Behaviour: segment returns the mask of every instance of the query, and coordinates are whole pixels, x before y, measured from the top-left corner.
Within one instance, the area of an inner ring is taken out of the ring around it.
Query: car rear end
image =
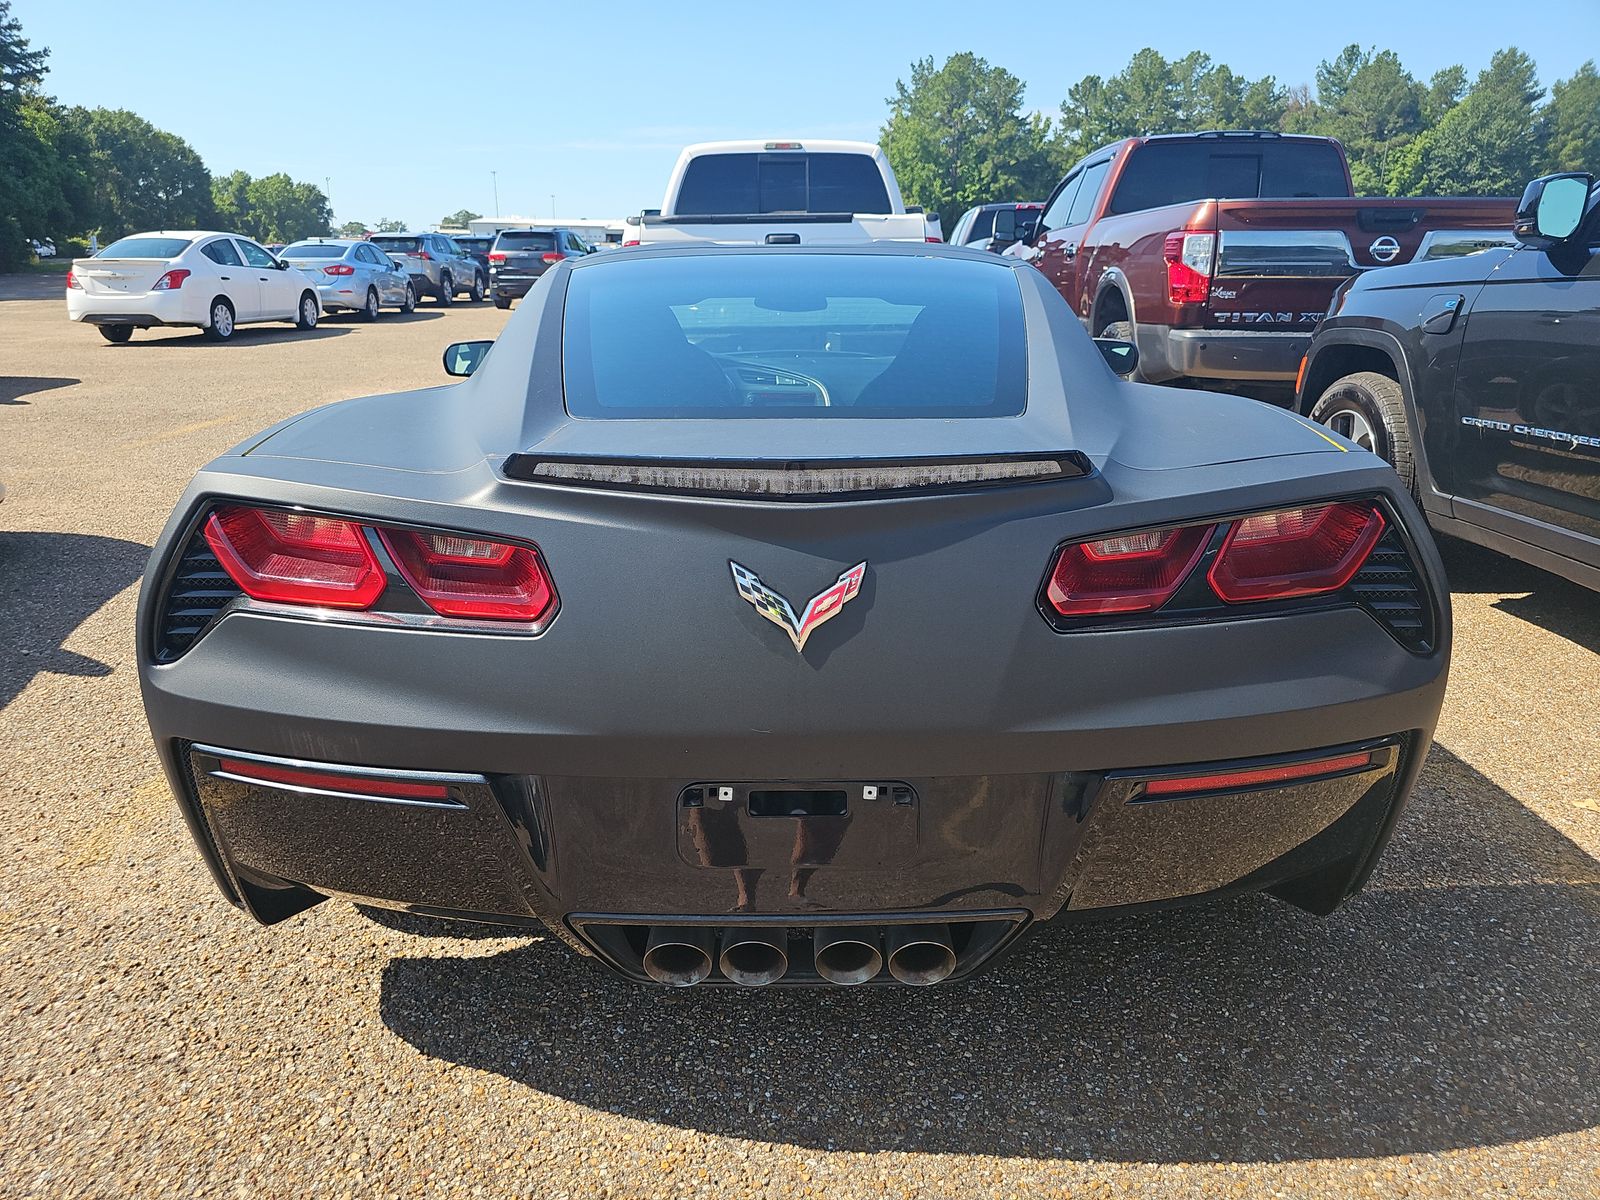
[[[100,325],[118,325],[142,328],[167,325],[204,325],[211,293],[201,285],[197,272],[204,278],[203,266],[189,261],[187,254],[197,239],[187,235],[147,234],[120,239],[92,258],[74,260],[65,280],[67,311],[71,321]]]
[[[556,230],[506,230],[497,236],[488,254],[488,267],[491,293],[499,300],[507,301],[521,298],[548,269],[570,257],[561,247],[561,238]]]
[[[416,235],[379,233],[367,239],[401,266],[409,275],[419,295],[438,295],[442,289],[442,277],[443,265],[429,249],[426,240]]]
[[[312,241],[287,245],[279,256],[303,274],[316,290],[324,312],[339,310],[358,310],[364,307],[368,286],[362,277],[367,268],[354,257],[354,242]]]
[[[307,456],[315,443],[369,428],[381,405],[312,432],[301,422],[201,473],[157,546],[139,617],[142,680],[153,732],[193,830],[226,893],[263,921],[278,920],[336,892],[429,912],[547,927],[631,978],[679,984],[925,984],[972,974],[1034,922],[1267,888],[1318,912],[1332,908],[1363,880],[1419,768],[1442,697],[1449,630],[1439,567],[1415,509],[1388,469],[1283,414],[1220,398],[1229,434],[1156,435],[1170,407],[1158,393],[1117,385],[1064,313],[1050,319],[1077,343],[1016,345],[1009,301],[950,273],[936,291],[966,313],[916,337],[944,350],[842,403],[863,357],[895,359],[933,265],[916,260],[881,296],[803,279],[661,286],[698,348],[716,345],[739,385],[778,394],[785,372],[745,381],[774,355],[829,377],[836,405],[793,396],[706,413],[680,348],[642,332],[626,361],[612,352],[616,330],[661,327],[619,277],[564,304],[563,290],[594,267],[566,268],[466,385],[392,409],[388,425],[464,458],[336,470]],[[539,394],[565,380],[569,413],[509,460],[469,461],[459,430],[516,384]]]

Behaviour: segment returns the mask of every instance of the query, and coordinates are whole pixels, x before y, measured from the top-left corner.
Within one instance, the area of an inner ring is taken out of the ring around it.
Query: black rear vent
[[[1433,650],[1437,637],[1432,603],[1399,535],[1391,528],[1384,535],[1348,587],[1350,594],[1404,646],[1415,653],[1424,654]]]
[[[171,662],[182,656],[199,638],[227,605],[241,595],[241,591],[224,570],[212,552],[200,528],[196,528],[170,578],[157,628],[156,655],[158,662]]]

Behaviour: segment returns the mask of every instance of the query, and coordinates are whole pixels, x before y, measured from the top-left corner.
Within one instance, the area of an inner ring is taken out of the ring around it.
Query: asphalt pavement
[[[192,472],[211,456],[282,417],[342,397],[445,382],[438,356],[447,342],[495,335],[508,316],[486,304],[327,322],[308,335],[284,325],[245,328],[225,346],[190,331],[153,332],[116,347],[66,320],[58,282],[1,281],[0,309],[0,802],[0,1196],[908,1196],[931,1197],[1490,1196],[1594,1198],[1600,1180],[1600,596],[1493,554],[1447,543],[1456,615],[1456,655],[1444,719],[1416,796],[1367,892],[1327,919],[1260,898],[1039,932],[973,983],[921,990],[662,992],[616,980],[550,938],[457,926],[329,902],[270,930],[256,927],[215,893],[160,778],[138,700],[133,644],[135,598],[147,551]]]

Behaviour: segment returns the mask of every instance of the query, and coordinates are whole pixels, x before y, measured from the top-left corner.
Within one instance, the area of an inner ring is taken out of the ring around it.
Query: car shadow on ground
[[[367,322],[360,312],[341,311],[327,314],[322,318],[324,322],[336,322],[339,326],[352,325],[398,323],[410,323],[433,320],[443,316],[443,310],[415,310],[409,314],[394,310],[384,309],[377,322]]]
[[[26,405],[31,403],[23,397],[46,391],[78,385],[82,380],[75,378],[59,377],[3,376],[0,380],[0,405]]]
[[[134,542],[99,536],[60,533],[0,531],[0,708],[4,708],[39,673],[94,677],[110,675],[112,666],[62,648],[75,629],[142,574],[150,547]]]
[[[107,343],[104,349],[121,352],[142,348],[148,349],[201,348],[222,350],[243,345],[260,344],[283,340],[317,340],[346,336],[353,331],[348,327],[331,327],[320,323],[313,329],[304,331],[285,326],[240,326],[228,341],[213,340],[204,330],[178,332],[171,329],[139,331],[127,342],[120,344]]]
[[[1466,764],[1437,747],[1395,844],[1369,891],[1324,920],[1262,898],[1035,931],[1011,957],[971,983],[932,988],[737,992],[652,990],[614,979],[547,936],[490,957],[395,958],[383,970],[381,1011],[388,1028],[421,1050],[597,1109],[711,1134],[828,1149],[920,1151],[1150,1162],[1258,1161],[1428,1152],[1554,1135],[1600,1124],[1600,1087],[1592,1068],[1600,998],[1600,864]],[[412,931],[446,933],[442,921]]]
[[[1440,538],[1439,545],[1451,591],[1456,594],[1508,594],[1493,607],[1545,629],[1592,652],[1600,654],[1600,601],[1594,592],[1560,576],[1468,542],[1452,538]]]

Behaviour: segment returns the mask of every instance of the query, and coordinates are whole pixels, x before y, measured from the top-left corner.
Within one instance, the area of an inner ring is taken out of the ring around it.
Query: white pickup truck
[[[941,241],[938,219],[905,207],[893,171],[880,147],[869,143],[810,139],[802,141],[729,141],[694,144],[683,149],[670,178],[660,211],[627,218],[622,245],[854,244],[881,241]]]

